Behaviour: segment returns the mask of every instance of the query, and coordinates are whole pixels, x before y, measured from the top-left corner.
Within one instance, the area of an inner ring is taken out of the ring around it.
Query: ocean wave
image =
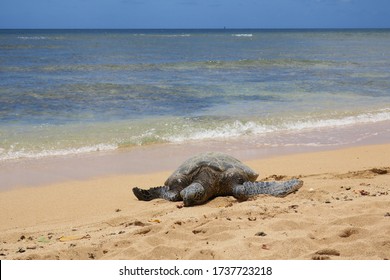
[[[348,116],[336,118],[324,119],[313,119],[289,121],[273,124],[266,124],[254,121],[249,121],[245,122],[236,120],[234,122],[211,128],[194,130],[190,128],[181,133],[164,137],[162,137],[165,141],[175,143],[182,143],[188,141],[213,140],[234,138],[244,136],[253,136],[274,133],[282,133],[301,132],[305,130],[313,130],[324,129],[362,124],[374,123],[384,121],[390,121],[390,108],[381,110],[378,112],[372,112],[364,113],[354,116]]]
[[[296,130],[315,129],[336,127],[353,125],[360,124],[374,123],[384,121],[390,121],[390,108],[387,109],[383,109],[377,112],[371,112],[363,113],[353,116],[347,116],[339,118],[334,118],[314,120],[298,121],[290,123],[285,124],[286,128],[292,130]]]
[[[155,37],[168,38],[173,37],[171,38],[180,37],[190,37],[193,35],[191,34],[186,34],[188,33],[182,34],[152,34],[141,33],[137,34],[133,34],[133,36],[148,37]]]
[[[243,34],[232,34],[232,36],[237,37],[253,37],[253,34],[249,33],[245,33]]]
[[[18,36],[17,38],[21,40],[44,40],[48,39],[48,37],[42,36]]]
[[[58,140],[54,139],[46,146],[30,148],[21,143],[8,147],[0,147],[0,161],[24,159],[36,159],[59,156],[69,156],[104,151],[111,151],[119,149],[158,144],[184,144],[188,142],[237,140],[243,137],[247,139],[261,139],[262,145],[271,147],[276,146],[280,147],[292,145],[303,146],[319,146],[339,144],[338,140],[327,139],[330,129],[335,128],[340,129],[357,125],[371,124],[390,120],[390,107],[381,110],[331,118],[312,118],[306,117],[301,119],[291,120],[276,119],[270,120],[239,120],[219,118],[202,118],[180,119],[134,123],[130,125],[122,124],[118,126],[113,124],[88,130],[80,130],[80,135],[73,135],[78,141],[74,143],[75,147],[69,147],[69,142],[66,147],[58,147]],[[304,142],[299,141],[291,143],[291,139],[298,139],[311,135],[311,132],[324,133],[323,137],[319,138],[318,141]],[[103,142],[99,144],[82,144],[90,141],[86,139],[95,138],[97,131],[105,131],[106,136],[100,135],[101,139],[94,139],[95,142]],[[112,128],[112,133],[107,132],[108,127]],[[375,135],[376,131],[372,131],[370,135]],[[287,135],[289,140],[285,139]]]
[[[16,160],[25,159],[38,159],[50,157],[63,156],[67,156],[83,154],[102,151],[109,151],[116,150],[119,146],[112,144],[98,144],[96,145],[79,147],[79,148],[55,149],[45,149],[41,151],[29,151],[25,149],[16,150],[11,148],[11,150],[7,151],[0,147],[0,161]]]
[[[180,143],[188,141],[200,140],[217,139],[223,139],[242,136],[246,135],[250,135],[271,132],[275,129],[271,126],[262,125],[252,121],[244,122],[237,120],[230,124],[226,124],[220,127],[211,128],[207,129],[200,129],[193,131],[190,127],[190,129],[181,134],[174,135],[170,135],[162,138],[166,141],[173,143]]]
[[[190,34],[169,34],[165,35],[159,35],[162,37],[189,37],[192,35]]]

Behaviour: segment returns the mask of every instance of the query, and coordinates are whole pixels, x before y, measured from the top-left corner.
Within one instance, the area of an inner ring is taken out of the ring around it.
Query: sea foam
[[[45,40],[48,38],[44,36],[18,36],[17,38],[21,40]]]
[[[249,33],[245,33],[243,34],[234,34],[231,36],[238,37],[251,37],[254,35]]]
[[[47,149],[39,151],[29,151],[25,149],[17,150],[12,149],[6,152],[5,149],[0,149],[0,162],[3,161],[23,159],[38,159],[50,157],[63,156],[68,156],[103,151],[109,151],[116,150],[119,146],[112,144],[97,144],[97,145],[78,147],[80,148],[56,149]]]
[[[256,121],[248,121],[246,122],[237,120],[232,123],[225,124],[211,128],[200,128],[194,129],[190,128],[179,134],[162,137],[165,141],[175,143],[183,143],[187,141],[214,140],[235,138],[242,136],[254,136],[274,133],[293,132],[299,132],[305,130],[313,130],[324,129],[362,124],[373,123],[384,121],[390,121],[390,108],[381,110],[378,112],[371,112],[359,114],[359,115],[325,119],[310,119],[290,121],[283,121],[273,124],[266,124]]]

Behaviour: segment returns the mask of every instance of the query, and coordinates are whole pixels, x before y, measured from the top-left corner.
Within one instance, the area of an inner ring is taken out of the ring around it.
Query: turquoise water
[[[327,130],[347,128],[354,125],[377,123],[390,120],[390,30],[0,30],[0,161],[25,158],[38,158],[57,155],[67,155],[162,143],[186,143],[190,141],[226,141],[242,137],[256,139],[258,145],[271,146],[276,144],[281,146],[302,141],[301,134],[320,129]],[[325,133],[321,138],[308,140],[307,145],[330,145],[345,144],[345,140]],[[285,133],[290,136],[285,143],[280,135]]]

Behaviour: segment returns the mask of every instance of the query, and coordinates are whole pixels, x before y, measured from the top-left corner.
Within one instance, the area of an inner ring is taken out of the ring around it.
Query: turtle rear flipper
[[[154,187],[147,190],[138,188],[138,187],[133,188],[133,192],[134,194],[139,200],[148,201],[159,198],[165,199],[171,201],[179,201],[181,200],[180,193],[176,191],[177,192],[169,190],[168,191],[168,187],[164,186],[160,186],[158,187]]]
[[[238,185],[233,188],[233,196],[240,200],[245,200],[252,196],[260,194],[272,195],[273,196],[283,197],[299,189],[303,184],[303,180],[293,179],[288,181],[282,181],[260,182],[246,182],[242,185]]]

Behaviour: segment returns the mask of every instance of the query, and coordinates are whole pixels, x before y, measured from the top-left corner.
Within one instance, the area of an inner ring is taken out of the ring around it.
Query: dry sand
[[[260,196],[245,202],[237,202],[233,197],[219,197],[204,205],[187,208],[178,208],[179,203],[157,200],[149,202],[137,201],[131,192],[131,186],[147,187],[161,185],[171,171],[149,174],[107,177],[103,178],[68,182],[46,186],[14,189],[0,193],[0,259],[305,259],[390,259],[390,145],[373,145],[330,151],[281,156],[260,160],[246,161],[248,165],[260,172],[260,179],[285,179],[293,176],[300,177],[305,183],[299,191],[284,198]]]

